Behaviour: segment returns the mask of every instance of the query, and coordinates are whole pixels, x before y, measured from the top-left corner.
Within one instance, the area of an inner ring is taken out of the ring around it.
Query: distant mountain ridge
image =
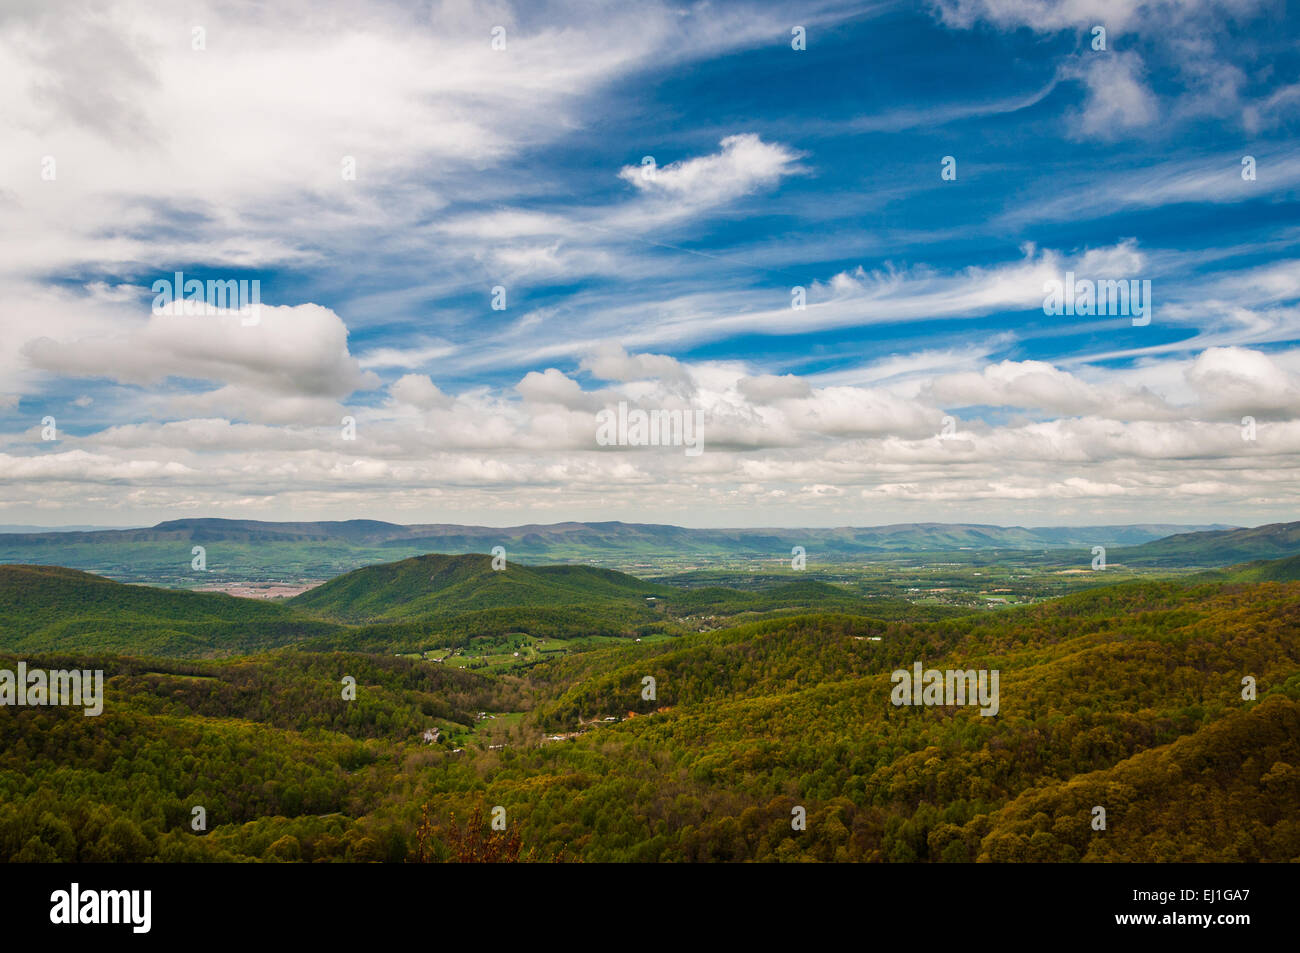
[[[446,524],[399,524],[377,520],[271,522],[214,518],[169,519],[150,528],[0,534],[0,564],[60,565],[127,581],[186,587],[204,583],[320,581],[363,567],[431,553],[455,554],[486,553],[502,545],[512,564],[588,564],[644,575],[732,563],[773,565],[790,559],[794,547],[803,547],[810,563],[863,562],[952,554],[962,562],[1018,554],[1040,565],[1086,563],[1093,546],[1105,546],[1109,562],[1137,567],[1215,567],[1300,554],[1300,522],[1249,528],[1147,524],[1070,527],[1004,527],[980,524],[908,523],[868,527],[796,528],[690,528],[664,524],[577,521],[504,527]],[[203,547],[204,569],[190,568],[195,547]]]
[[[1182,533],[1136,546],[1115,551],[1109,556],[1113,561],[1135,566],[1162,566],[1181,565],[1224,566],[1251,561],[1271,560],[1300,554],[1300,521],[1218,531],[1203,531]]]
[[[448,552],[452,543],[483,551],[482,543],[514,542],[525,549],[561,544],[595,547],[653,543],[701,547],[742,545],[764,552],[769,544],[791,540],[812,540],[842,552],[930,551],[973,547],[1031,549],[1101,544],[1136,545],[1176,534],[1234,529],[1223,525],[1132,524],[1079,527],[1004,527],[984,524],[908,523],[861,527],[809,528],[691,528],[665,524],[626,523],[619,521],[530,524],[508,527],[449,524],[401,524],[372,520],[276,522],[214,518],[191,518],[165,521],[149,528],[110,530],[2,533],[0,543],[148,542],[168,540],[283,541],[334,540],[373,545],[423,545],[440,552]]]
[[[41,534],[71,532],[88,532],[136,528],[129,526],[112,526],[81,524],[50,526],[42,526],[27,524],[0,524],[0,534]]]

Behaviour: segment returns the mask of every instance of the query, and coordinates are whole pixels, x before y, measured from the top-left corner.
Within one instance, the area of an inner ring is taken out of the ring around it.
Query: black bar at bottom
[[[1219,944],[1294,927],[1295,867],[1284,865],[787,865],[251,865],[32,865],[0,868],[6,939],[27,935],[81,941],[118,934],[127,943],[240,940],[258,936],[287,936],[298,940],[369,941],[392,930],[483,930],[485,940],[553,934],[638,942],[753,938],[768,945],[788,935],[805,943],[831,926],[865,942],[966,942],[974,938],[1119,937],[1125,934],[1181,942],[1197,937]],[[74,884],[82,915],[127,922],[94,924],[51,921],[70,920]],[[104,895],[104,891],[149,891],[147,933],[142,893]]]

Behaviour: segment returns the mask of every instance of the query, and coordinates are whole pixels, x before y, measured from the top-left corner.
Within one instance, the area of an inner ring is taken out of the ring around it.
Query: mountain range
[[[167,521],[150,528],[0,534],[0,563],[46,564],[76,568],[121,580],[190,587],[200,581],[190,569],[195,547],[203,547],[205,581],[321,580],[364,566],[430,553],[463,554],[504,548],[510,560],[534,563],[585,563],[641,573],[651,570],[674,571],[733,563],[774,566],[789,561],[794,547],[803,547],[810,562],[824,564],[897,560],[942,552],[967,561],[994,554],[1086,565],[1092,546],[1106,546],[1111,561],[1136,565],[1185,565],[1205,568],[1300,553],[1300,522],[1245,529],[1212,525],[1183,526],[1155,524],[1025,528],[966,524],[914,523],[870,527],[713,529],[617,522],[572,522],[501,527],[419,524],[405,525],[369,520],[282,522],[197,518]]]
[[[1027,549],[1101,545],[1137,545],[1179,533],[1218,531],[1233,528],[1221,525],[1136,524],[1075,527],[1006,527],[976,524],[908,523],[866,527],[808,528],[688,528],[671,525],[611,522],[569,522],[498,527],[445,524],[400,524],[369,520],[293,522],[195,518],[166,521],[149,528],[0,533],[0,545],[55,543],[131,543],[169,541],[212,542],[273,542],[344,541],[356,545],[413,546],[434,552],[487,551],[494,545],[506,545],[531,554],[565,546],[589,550],[634,550],[646,546],[683,551],[717,549],[765,556],[774,547],[812,542],[828,552],[847,553],[921,552],[979,548]]]

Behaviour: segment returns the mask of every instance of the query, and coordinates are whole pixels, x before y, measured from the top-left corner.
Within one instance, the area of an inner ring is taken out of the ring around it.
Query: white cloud
[[[244,325],[240,315],[182,316],[155,314],[132,330],[92,334],[60,340],[41,336],[28,341],[22,351],[36,369],[68,377],[105,378],[146,388],[173,379],[195,379],[224,386],[200,394],[182,393],[168,399],[180,412],[205,410],[240,414],[248,418],[286,420],[332,413],[336,401],[358,390],[377,386],[380,380],[371,372],[363,371],[348,350],[346,326],[335,313],[317,305],[261,306],[258,324]]]
[[[1288,476],[1300,463],[1300,427],[1295,404],[1260,421],[1256,441],[1244,441],[1236,419],[1215,420],[1216,408],[1198,400],[1156,420],[1131,399],[1137,379],[1204,389],[1287,397],[1300,363],[1300,351],[1270,355],[1215,353],[1126,373],[1090,367],[1087,381],[1040,362],[1004,362],[981,368],[972,382],[951,374],[948,385],[985,389],[1027,407],[1064,406],[1110,396],[1109,406],[1076,416],[1001,422],[963,413],[955,438],[940,439],[938,409],[873,387],[814,387],[801,395],[794,381],[711,365],[680,365],[699,388],[688,405],[705,411],[704,454],[693,460],[671,450],[595,447],[593,412],[535,398],[558,396],[576,405],[583,394],[566,375],[538,373],[517,396],[474,389],[419,412],[410,404],[358,411],[357,440],[342,442],[335,427],[270,427],[211,418],[118,427],[84,438],[67,436],[38,455],[15,451],[0,455],[0,479],[11,507],[96,505],[101,513],[146,506],[151,513],[182,513],[202,499],[204,512],[274,516],[285,507],[328,514],[365,512],[391,518],[509,522],[527,488],[527,518],[598,518],[616,507],[632,508],[640,517],[710,525],[757,525],[780,513],[784,521],[851,524],[946,518],[1023,524],[1123,521],[1135,512],[1170,521],[1200,520],[1241,507],[1283,518],[1300,500],[1300,489]],[[600,396],[668,407],[671,384],[644,379]],[[431,381],[412,378],[401,388],[436,395]],[[37,427],[22,437],[38,443]]]
[[[1274,414],[1280,412],[1293,415],[1300,410],[1300,378],[1288,373],[1264,353],[1239,347],[1214,347],[1198,355],[1186,372],[1187,378],[1206,405],[1223,411],[1256,414]]]
[[[678,383],[686,381],[688,377],[684,368],[676,359],[666,355],[646,354],[630,355],[621,347],[610,342],[599,347],[581,361],[580,367],[602,380],[627,382],[651,378],[657,378]]]
[[[1134,22],[1142,22],[1143,7],[1166,6],[1170,4],[1141,3],[1130,0],[930,0],[943,23],[953,27],[969,29],[982,19],[1002,29],[1013,29],[1026,26],[1041,32],[1052,32],[1070,29],[1080,30],[1089,28],[1096,23],[1102,23],[1112,30],[1122,31]]]
[[[1086,56],[1071,67],[1066,73],[1082,79],[1087,89],[1087,96],[1077,121],[1071,125],[1070,134],[1075,139],[1113,139],[1137,129],[1153,127],[1158,115],[1157,100],[1144,81],[1142,60],[1135,54],[1112,52],[1104,56]]]
[[[1241,52],[1230,44],[1231,32],[1224,23],[1268,16],[1271,6],[1264,0],[1002,0],[930,0],[938,21],[953,29],[972,29],[983,22],[1008,33],[1025,27],[1039,34],[1076,33],[1082,53],[1061,71],[1062,77],[1083,78],[1087,92],[1083,111],[1075,120],[1081,127],[1070,131],[1077,137],[1115,138],[1136,130],[1148,130],[1158,118],[1235,117],[1251,132],[1260,125],[1261,104],[1242,100],[1247,74],[1232,58]],[[1165,94],[1171,108],[1165,109],[1144,78],[1148,71],[1158,71],[1173,88]],[[1106,30],[1106,50],[1093,50],[1094,29],[1099,26]],[[1291,106],[1286,96],[1277,106]]]
[[[427,375],[406,374],[389,386],[389,395],[399,405],[406,405],[422,410],[427,410],[437,407],[445,407],[451,405],[451,399],[440,390]]]
[[[555,404],[571,409],[596,409],[599,399],[594,395],[584,393],[579,383],[554,368],[549,368],[542,372],[530,371],[514,388],[525,400],[540,404]]]
[[[456,352],[456,347],[448,343],[435,343],[422,346],[402,347],[382,347],[371,349],[357,356],[358,365],[364,369],[381,368],[417,368],[425,366],[432,361],[447,357]]]
[[[1003,361],[985,367],[981,373],[972,372],[944,375],[936,378],[922,391],[942,405],[952,407],[982,406],[1028,408],[1071,414],[1079,414],[1103,409],[1109,396],[1069,374],[1041,361]]]
[[[811,389],[807,381],[792,374],[780,375],[763,375],[741,378],[736,386],[741,395],[755,403],[770,403],[777,400],[806,398],[811,395]]]
[[[801,170],[797,163],[800,154],[779,143],[765,143],[756,133],[730,135],[721,140],[719,153],[671,163],[662,167],[647,165],[623,167],[618,176],[642,192],[693,207],[718,205],[777,183],[783,178]]]
[[[1255,180],[1242,179],[1242,152],[1220,154],[1206,158],[1180,159],[1095,175],[1083,171],[1083,180],[1063,190],[1054,178],[1040,194],[1021,195],[1019,203],[999,216],[999,222],[1015,224],[1075,219],[1081,208],[1099,209],[1108,214],[1181,203],[1237,203],[1263,198],[1284,198],[1300,184],[1300,153],[1270,149],[1255,154],[1258,175]]]
[[[399,247],[440,231],[423,227],[447,202],[480,195],[483,171],[564,135],[589,120],[584,109],[602,88],[637,71],[764,43],[787,28],[785,16],[756,4],[684,9],[665,3],[556,3],[542,17],[526,5],[443,3],[417,9],[398,4],[369,4],[361,11],[331,0],[291,0],[268,7],[216,0],[171,9],[143,0],[115,0],[95,5],[64,0],[0,18],[0,60],[6,64],[6,82],[0,89],[0,178],[36,185],[8,195],[5,234],[14,241],[0,266],[9,271],[168,269],[177,261],[258,268],[291,262],[324,261],[365,245],[357,235],[373,235],[372,248]],[[764,159],[774,147],[737,144],[728,160],[738,175],[765,181]],[[500,23],[508,26],[507,50],[492,50],[490,30]],[[48,154],[58,162],[55,181],[40,181],[40,159]],[[205,49],[193,49],[192,29],[205,29]],[[343,177],[345,156],[355,161],[355,179]],[[529,214],[509,212],[516,234]],[[502,235],[480,230],[485,241]]]

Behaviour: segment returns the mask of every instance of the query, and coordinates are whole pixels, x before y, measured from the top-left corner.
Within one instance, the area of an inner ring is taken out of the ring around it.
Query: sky
[[[920,521],[1045,526],[1156,522],[1254,524],[1300,519],[1300,7],[1245,0],[940,0],[934,3],[667,3],[139,2],[0,3],[0,523],[138,525],[191,516],[288,520],[361,518],[498,525],[603,519],[702,526],[835,526]],[[178,274],[204,282],[246,281],[259,306],[234,314],[206,299],[193,313],[168,313],[158,292]],[[694,439],[647,446],[636,427],[600,430],[622,403],[626,413],[677,413],[699,425]],[[1067,281],[1076,300],[1108,281],[1133,293],[1103,314],[1052,305]]]

